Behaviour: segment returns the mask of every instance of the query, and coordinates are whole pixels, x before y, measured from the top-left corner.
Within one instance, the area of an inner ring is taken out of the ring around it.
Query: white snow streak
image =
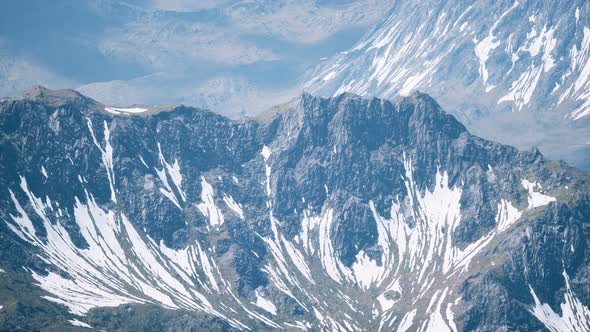
[[[164,185],[165,188],[159,188],[160,192],[177,206],[181,211],[180,201],[186,202],[186,195],[182,189],[182,176],[180,172],[180,166],[177,160],[175,158],[174,164],[169,164],[164,157],[161,148],[160,143],[157,144],[158,150],[158,157],[159,161],[162,166],[161,170],[156,168],[155,170],[158,176]],[[169,176],[176,189],[174,191],[168,181]],[[141,158],[142,162],[143,158]],[[143,162],[147,166],[147,165]]]
[[[564,302],[560,304],[561,314],[557,313],[546,303],[541,303],[536,294],[533,288],[529,285],[530,292],[534,300],[534,306],[529,311],[540,321],[544,324],[547,329],[553,332],[588,331],[590,331],[590,310],[575,296],[570,287],[568,274],[564,270],[562,274],[565,280],[566,288],[564,295]]]
[[[209,219],[209,225],[214,227],[221,226],[224,222],[224,217],[221,210],[216,206],[213,187],[208,183],[204,177],[201,177],[201,185],[202,189],[201,196],[202,203],[198,204],[197,207],[202,214]]]
[[[76,326],[88,328],[92,328],[93,327],[88,324],[83,322],[76,319],[71,319],[73,320],[69,320],[69,323],[74,326]]]
[[[105,107],[104,110],[112,114],[139,114],[148,111],[148,109],[134,107],[136,108],[121,108],[109,107]]]
[[[94,133],[92,124],[91,120],[88,117],[87,120],[88,127],[90,132],[94,143],[100,151],[102,156],[102,161],[106,168],[111,192],[111,199],[115,204],[117,203],[115,191],[115,179],[113,165],[113,149],[110,143],[110,132],[106,120],[103,122],[104,128],[104,134],[105,146],[104,150],[98,142]]]

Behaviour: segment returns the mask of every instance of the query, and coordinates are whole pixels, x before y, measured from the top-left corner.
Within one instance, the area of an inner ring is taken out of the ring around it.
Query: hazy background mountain
[[[320,58],[330,56],[353,45],[382,15],[391,5],[384,0],[343,1],[339,0],[271,1],[121,1],[114,0],[82,1],[59,0],[51,2],[28,0],[3,4],[0,13],[0,96],[14,96],[38,83],[52,88],[74,88],[106,104],[142,104],[185,103],[214,108],[227,114],[257,111],[290,99],[302,90],[298,87],[304,71],[318,63]]]
[[[471,131],[486,138],[527,149],[535,146],[552,159],[564,159],[580,167],[590,169],[590,2],[584,0],[574,1],[395,1],[392,9],[374,29],[354,47],[323,62],[312,76],[306,87],[310,92],[323,95],[337,95],[343,92],[351,92],[365,96],[377,96],[389,98],[419,90],[433,95],[446,110],[458,117]]]

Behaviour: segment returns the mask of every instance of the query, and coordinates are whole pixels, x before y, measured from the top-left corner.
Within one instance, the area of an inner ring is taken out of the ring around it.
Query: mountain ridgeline
[[[525,152],[474,136],[426,94],[416,93],[392,101],[344,93],[327,99],[305,94],[256,118],[235,121],[205,110],[182,106],[156,109],[108,107],[70,90],[54,91],[38,87],[22,97],[0,101],[0,203],[2,207],[0,217],[0,327],[9,330],[101,329],[106,330],[152,330],[433,331],[489,331],[512,330],[590,331],[590,244],[590,175],[560,162],[546,160],[537,149]]]

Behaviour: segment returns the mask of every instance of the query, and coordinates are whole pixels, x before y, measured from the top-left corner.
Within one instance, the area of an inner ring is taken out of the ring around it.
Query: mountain
[[[590,190],[590,175],[559,162],[546,160],[538,150],[523,151],[476,137],[427,95],[416,93],[390,101],[345,93],[328,99],[306,94],[253,119],[232,120],[208,111],[182,106],[153,109],[137,106],[122,108],[107,107],[72,90],[52,91],[39,86],[22,97],[0,101],[0,203],[2,207],[0,217],[0,328],[8,330],[189,330],[472,331],[524,330],[579,331],[590,330]]]
[[[590,4],[586,1],[445,1],[397,2],[384,20],[351,49],[327,60],[319,66],[305,87],[313,94],[335,96],[343,92],[350,92],[365,96],[392,98],[399,94],[406,95],[416,90],[426,92],[438,100],[441,105],[480,136],[524,148],[537,147],[554,159],[563,159],[585,169],[590,169],[590,20]]]

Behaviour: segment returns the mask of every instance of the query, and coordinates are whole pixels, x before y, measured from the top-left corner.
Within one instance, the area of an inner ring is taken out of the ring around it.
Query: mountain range
[[[416,92],[392,100],[362,97],[348,92],[325,98],[306,94],[255,117],[232,120],[212,112],[187,106],[147,107],[116,107],[105,105],[71,90],[53,90],[37,87],[22,96],[0,100],[0,251],[0,326],[7,330],[138,330],[445,331],[590,331],[590,224],[590,175],[559,161],[547,160],[536,148],[525,151],[474,136],[430,96]]]

